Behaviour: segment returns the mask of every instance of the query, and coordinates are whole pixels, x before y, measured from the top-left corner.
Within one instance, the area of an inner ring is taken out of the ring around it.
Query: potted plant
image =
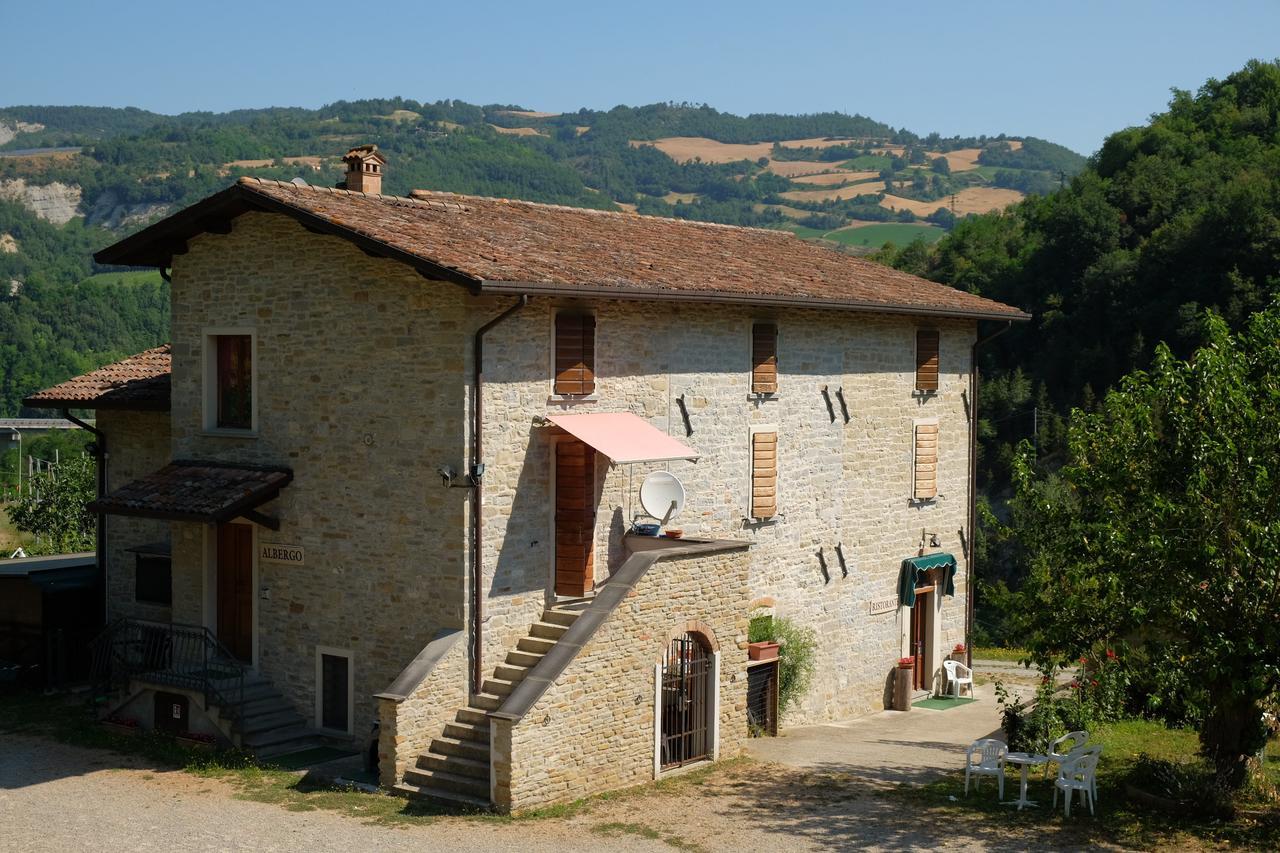
[[[750,642],[748,645],[749,659],[753,661],[763,661],[776,659],[779,655],[779,643],[771,641]]]
[[[140,727],[139,722],[135,719],[116,716],[113,715],[101,721],[102,727],[109,732],[117,735],[135,737],[140,731]]]
[[[951,660],[962,661],[965,659],[966,647],[964,643],[957,643],[954,647],[951,656]]]
[[[898,662],[898,668],[908,670],[914,669],[915,664],[915,660],[914,656],[907,656],[899,659]]]

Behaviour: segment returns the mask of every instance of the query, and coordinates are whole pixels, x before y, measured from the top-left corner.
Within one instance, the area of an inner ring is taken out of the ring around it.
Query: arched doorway
[[[666,650],[660,671],[661,681],[659,712],[660,716],[660,768],[665,770],[712,758],[715,750],[713,716],[715,712],[716,678],[714,652],[704,638],[698,634],[690,632],[674,638]]]

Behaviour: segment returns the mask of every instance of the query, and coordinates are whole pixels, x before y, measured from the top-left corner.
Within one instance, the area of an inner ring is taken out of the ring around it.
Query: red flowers
[[[1079,664],[1084,665],[1088,663],[1088,661],[1087,657],[1083,656],[1079,658]]]
[[[1111,660],[1116,660],[1117,656],[1114,650],[1110,649],[1106,649],[1106,654],[1107,658]]]

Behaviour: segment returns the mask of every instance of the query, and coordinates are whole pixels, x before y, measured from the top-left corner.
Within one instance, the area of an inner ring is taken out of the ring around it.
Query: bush
[[[995,691],[1008,746],[1011,751],[1046,753],[1053,741],[1071,731],[1089,730],[1095,721],[1089,704],[1080,700],[1078,691],[1073,691],[1069,698],[1059,698],[1054,680],[1054,671],[1042,671],[1042,680],[1031,703],[1018,702],[999,679],[995,683]]]
[[[751,618],[748,631],[748,642],[774,641],[779,644],[779,715],[783,714],[796,703],[807,691],[815,670],[816,634],[811,628],[801,626],[790,619],[758,613]]]

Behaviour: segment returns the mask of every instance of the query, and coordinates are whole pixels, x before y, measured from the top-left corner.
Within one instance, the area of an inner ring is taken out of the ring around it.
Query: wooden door
[[[932,604],[931,589],[916,589],[916,598],[911,613],[910,653],[915,659],[913,686],[916,690],[930,689],[932,685],[927,658],[928,644],[929,609]]]
[[[593,587],[593,538],[595,523],[595,450],[577,439],[565,438],[555,444],[555,556],[554,589],[556,595],[579,597],[588,593]]]
[[[217,527],[216,579],[217,591],[216,613],[217,617],[216,633],[219,640],[236,658],[252,664],[253,640],[253,544],[253,528],[246,524],[224,524]]]

